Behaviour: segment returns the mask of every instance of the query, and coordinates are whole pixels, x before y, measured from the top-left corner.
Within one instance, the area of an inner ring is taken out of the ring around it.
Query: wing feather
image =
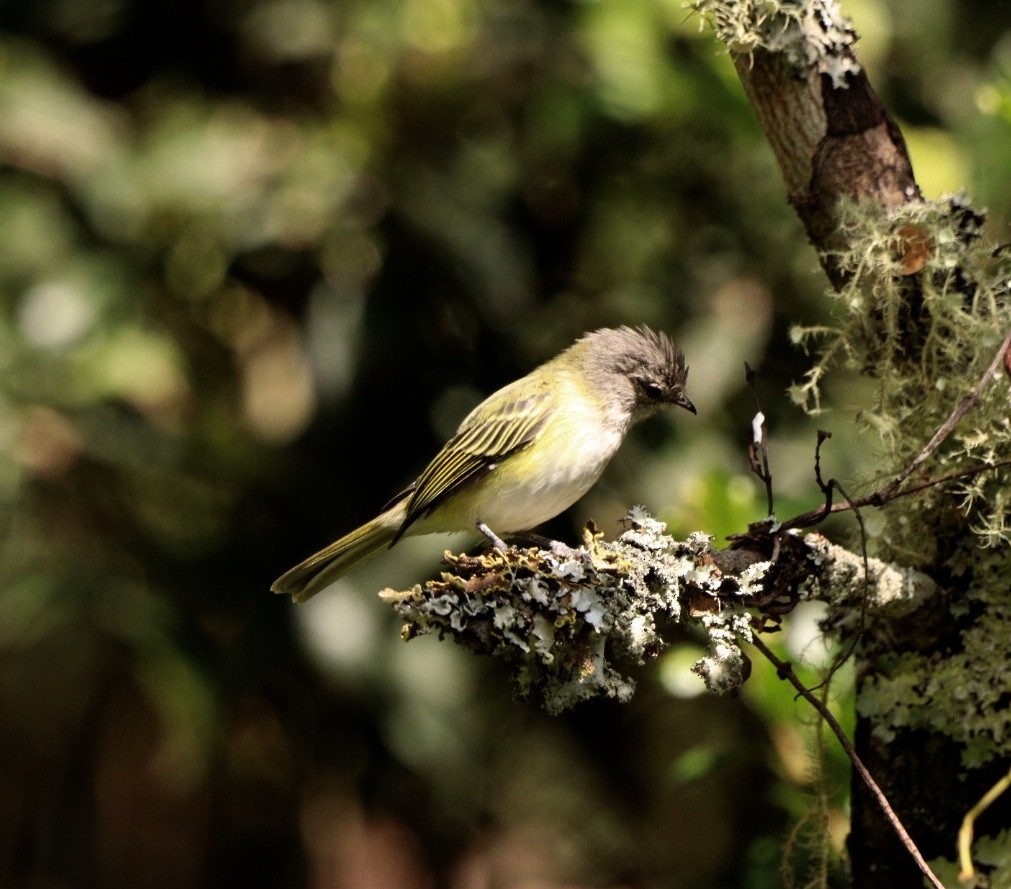
[[[453,494],[483,477],[504,459],[527,447],[537,438],[551,412],[549,391],[543,390],[531,396],[515,397],[508,387],[477,407],[463,422],[455,435],[448,441],[415,482],[404,494],[409,496],[406,517],[400,530],[401,535],[413,521],[427,514]]]

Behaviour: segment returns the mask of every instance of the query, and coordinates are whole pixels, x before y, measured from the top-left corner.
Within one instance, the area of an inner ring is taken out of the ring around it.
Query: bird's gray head
[[[584,336],[577,345],[584,348],[588,373],[594,378],[601,392],[606,393],[608,398],[618,400],[633,420],[641,418],[664,406],[676,405],[696,414],[696,409],[685,393],[688,370],[683,353],[667,335],[644,326],[635,328],[624,327],[599,329]]]

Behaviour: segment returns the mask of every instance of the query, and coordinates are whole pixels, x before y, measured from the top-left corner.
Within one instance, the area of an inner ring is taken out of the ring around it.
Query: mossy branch
[[[845,284],[848,275],[838,260],[838,253],[854,246],[849,233],[840,223],[840,207],[844,202],[873,204],[886,209],[921,200],[904,140],[851,51],[857,36],[835,0],[810,0],[800,3],[777,0],[694,0],[693,5],[727,46],[743,86],[779,164],[790,200],[820,255],[824,269],[837,290]]]
[[[948,840],[949,810],[970,787],[990,779],[981,766],[1008,755],[1011,743],[1006,703],[1008,686],[1000,655],[1008,649],[1007,558],[1011,441],[1008,388],[998,366],[1011,371],[1005,334],[1011,327],[1011,271],[1006,250],[983,243],[983,216],[961,194],[931,202],[922,200],[901,132],[882,105],[852,53],[856,35],[834,0],[693,0],[726,47],[779,164],[790,201],[806,229],[834,291],[837,322],[818,331],[795,331],[795,341],[805,346],[816,335],[821,353],[792,396],[808,410],[820,410],[820,386],[830,367],[844,364],[876,382],[876,399],[865,405],[858,418],[880,436],[878,490],[869,497],[834,505],[829,494],[822,509],[793,520],[793,530],[808,526],[835,509],[886,505],[903,496],[903,509],[891,508],[874,544],[878,553],[924,569],[945,584],[945,594],[911,619],[862,623],[853,610],[838,612],[859,648],[857,703],[861,754],[900,809],[914,814],[917,838],[935,849]],[[849,844],[855,883],[912,884],[917,879],[895,855],[876,807],[856,784]],[[924,774],[946,776],[946,781],[920,781]]]
[[[713,551],[711,538],[699,532],[679,541],[666,534],[664,525],[637,507],[627,517],[628,529],[613,541],[606,541],[589,525],[581,547],[490,549],[478,555],[445,555],[442,577],[404,591],[385,590],[380,594],[405,620],[404,639],[435,632],[476,652],[500,658],[509,668],[519,696],[539,696],[548,712],[558,713],[585,699],[602,696],[629,700],[636,685],[628,670],[665,650],[676,627],[703,640],[710,653],[693,666],[711,692],[734,692],[748,675],[749,663],[743,651],[757,627],[768,626],[803,598],[820,598],[834,603],[832,625],[839,627],[861,597],[867,596],[869,609],[914,609],[934,592],[932,581],[915,572],[897,569],[837,547],[818,534],[787,534],[773,547],[774,523],[753,527],[748,547]],[[869,585],[865,578],[865,562],[871,573]],[[777,560],[767,558],[775,547]]]

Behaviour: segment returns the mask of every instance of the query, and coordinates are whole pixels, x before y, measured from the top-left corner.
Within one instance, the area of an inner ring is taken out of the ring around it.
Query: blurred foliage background
[[[301,609],[267,591],[280,572],[364,519],[416,474],[475,400],[599,325],[647,323],[674,333],[687,351],[698,418],[668,416],[638,430],[592,494],[546,530],[570,541],[588,516],[612,532],[629,504],[642,501],[680,534],[701,528],[720,538],[765,515],[764,492],[747,471],[745,451],[755,399],[744,383],[744,361],[758,369],[781,517],[818,500],[811,472],[815,425],[833,430],[825,469],[856,488],[875,471],[852,417],[869,390],[841,372],[829,383],[830,413],[805,419],[784,394],[806,367],[788,329],[828,319],[832,302],[727,57],[679,0],[91,0],[0,1],[0,751],[0,863],[4,885],[97,887],[257,885],[331,887],[776,887],[784,841],[811,801],[811,718],[762,663],[737,700],[707,699],[688,667],[698,652],[689,638],[643,670],[633,704],[596,703],[554,720],[512,697],[497,667],[428,637],[405,644],[376,590],[415,582],[435,570],[445,540],[410,541]],[[1000,0],[855,0],[844,5],[864,37],[857,47],[877,89],[902,123],[927,196],[964,187],[991,212],[990,237],[1006,241],[1011,189],[1011,8]],[[847,768],[830,746],[826,800],[813,830],[844,838]],[[817,670],[825,658],[811,612],[793,614],[779,644]],[[792,860],[802,869],[811,844],[799,843]]]

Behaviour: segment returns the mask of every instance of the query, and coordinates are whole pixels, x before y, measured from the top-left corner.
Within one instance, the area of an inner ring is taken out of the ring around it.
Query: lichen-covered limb
[[[803,537],[809,575],[802,588],[803,597],[827,602],[832,609],[834,629],[844,632],[857,629],[860,613],[868,614],[879,620],[894,620],[906,618],[935,597],[938,592],[937,584],[922,571],[890,564],[874,558],[868,558],[833,543],[819,533],[810,533]]]
[[[831,280],[839,287],[846,279],[832,255],[852,246],[837,214],[840,202],[870,201],[888,209],[920,198],[902,135],[883,107],[851,51],[856,35],[835,0],[806,0],[802,2],[777,2],[773,0],[695,0],[694,4],[729,49],[744,88],[780,165],[789,199],[804,224]]]
[[[446,554],[442,577],[404,592],[384,591],[381,595],[405,619],[404,638],[431,632],[450,637],[476,652],[498,656],[508,663],[520,696],[540,695],[549,712],[559,712],[584,699],[603,695],[626,701],[634,691],[634,680],[623,670],[658,654],[667,644],[661,633],[666,624],[697,625],[710,641],[710,654],[695,667],[714,691],[726,691],[742,683],[748,664],[739,646],[750,639],[752,617],[745,607],[759,586],[768,564],[754,563],[737,577],[725,575],[715,564],[708,535],[697,533],[680,542],[666,535],[664,525],[637,508],[628,515],[628,529],[614,541],[606,541],[589,526],[579,549],[558,546],[548,549],[512,547],[471,556]]]
[[[761,549],[713,552],[710,537],[699,532],[679,541],[665,534],[665,526],[637,507],[628,514],[628,529],[613,541],[606,541],[589,526],[581,547],[491,549],[476,555],[445,554],[446,569],[438,579],[402,592],[387,590],[381,594],[405,620],[404,639],[430,633],[447,636],[478,653],[497,656],[509,665],[519,695],[540,696],[549,712],[559,712],[585,699],[604,695],[626,701],[635,689],[628,668],[658,654],[669,644],[662,631],[677,624],[704,638],[710,652],[693,667],[714,693],[737,689],[747,676],[749,664],[741,647],[749,642],[756,620],[765,608],[779,614],[773,603],[815,595],[833,598],[841,611],[866,593],[882,602],[904,601],[921,594],[918,580],[874,562],[870,592],[862,581],[863,564],[859,557],[830,544],[819,535],[792,535],[776,566],[761,556]]]
[[[803,78],[809,69],[828,77],[833,86],[845,87],[847,78],[860,70],[851,49],[857,38],[849,20],[843,16],[837,0],[730,0],[695,0],[691,5],[710,21],[717,35],[735,56],[747,58],[759,51],[782,55],[797,78]]]

